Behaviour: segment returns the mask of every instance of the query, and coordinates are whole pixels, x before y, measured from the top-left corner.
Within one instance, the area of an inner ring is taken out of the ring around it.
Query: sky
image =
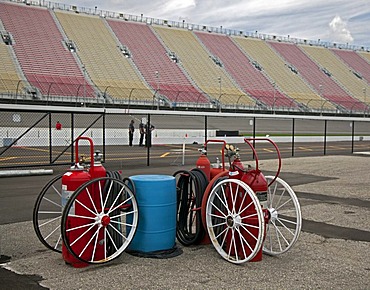
[[[317,41],[318,40],[344,44],[348,43],[352,45],[370,47],[370,0],[235,0],[114,0],[94,1],[86,0],[60,1],[54,0],[54,2],[76,5],[80,7],[94,8],[96,5],[98,10],[104,10],[140,16],[149,17],[181,22],[184,20],[188,23],[217,27],[221,26],[226,29],[233,29],[246,32],[255,32],[279,36]]]

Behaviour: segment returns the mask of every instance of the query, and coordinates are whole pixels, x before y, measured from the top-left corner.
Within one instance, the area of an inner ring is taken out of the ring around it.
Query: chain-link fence
[[[347,154],[370,151],[370,118],[355,118],[292,116],[191,112],[122,110],[116,109],[99,109],[80,107],[63,109],[56,107],[46,107],[36,110],[31,106],[17,106],[23,109],[10,108],[1,110],[0,119],[0,168],[12,168],[68,165],[81,158],[89,160],[90,156],[89,143],[83,140],[79,143],[79,157],[75,153],[75,140],[80,136],[90,137],[93,141],[95,150],[101,151],[104,162],[115,168],[155,166],[164,166],[194,164],[199,155],[198,149],[208,140],[224,140],[228,143],[236,144],[240,149],[242,160],[248,160],[254,158],[244,141],[244,137],[270,137],[278,144],[283,157],[300,156],[313,156],[329,154]],[[207,147],[210,162],[216,162],[220,154],[220,144],[210,142]],[[271,159],[276,157],[274,150],[262,142],[253,144],[264,154],[270,154]],[[129,146],[129,124],[133,121],[134,131],[132,137],[132,146]]]

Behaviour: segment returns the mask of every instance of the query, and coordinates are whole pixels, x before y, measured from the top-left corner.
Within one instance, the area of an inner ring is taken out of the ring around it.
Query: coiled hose
[[[181,170],[174,173],[173,176],[179,176],[177,182],[177,226],[176,237],[182,245],[187,246],[199,243],[204,237],[206,232],[202,224],[201,209],[202,199],[206,188],[208,184],[207,178],[203,171],[196,168],[189,171]]]

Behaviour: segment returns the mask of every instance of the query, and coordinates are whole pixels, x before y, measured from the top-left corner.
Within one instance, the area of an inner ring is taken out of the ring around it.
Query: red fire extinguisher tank
[[[86,222],[86,218],[80,218],[81,216],[94,218],[94,211],[102,212],[102,205],[100,204],[103,185],[102,183],[100,187],[95,184],[88,187],[81,191],[76,199],[78,202],[75,203],[68,215],[66,229],[70,229],[66,233],[69,241],[75,241],[71,247],[75,253],[84,253],[87,257],[91,251],[95,251],[93,256],[97,259],[104,259],[104,244],[100,242],[103,240],[102,233],[98,232],[99,242],[95,250],[91,244],[86,248],[92,236],[96,233],[97,228],[93,227],[88,233],[84,226]],[[75,165],[71,167],[71,170],[65,173],[62,178],[62,205],[64,206],[69,198],[78,187],[93,179],[106,176],[106,171],[100,161],[101,158],[98,151],[94,159],[94,152],[93,143],[91,139],[87,137],[79,137],[76,141],[76,161]],[[90,156],[91,162],[89,171],[87,171],[78,163],[78,143],[82,138],[90,142]],[[62,254],[65,261],[75,267],[83,267],[87,265],[74,257],[63,244],[62,249]],[[84,256],[80,257],[86,260]]]
[[[77,163],[71,167],[70,171],[66,172],[62,177],[62,209],[66,205],[67,201],[77,188],[83,184],[89,181],[91,177],[89,173],[82,167]],[[74,267],[78,268],[87,266],[87,264],[82,262],[74,257],[63,244],[62,247],[62,256],[66,263],[70,264]],[[67,222],[68,228],[72,228],[77,227],[81,225],[81,220],[73,217],[68,217]],[[74,212],[69,213],[74,214],[79,213],[80,215],[81,210],[79,205],[75,204],[74,208]],[[81,234],[80,230],[68,232],[68,235],[77,235]]]
[[[206,155],[206,153],[205,149],[202,149],[201,154],[201,155],[198,159],[196,163],[196,167],[204,172],[207,178],[207,181],[210,181],[211,171],[211,165],[210,161]]]

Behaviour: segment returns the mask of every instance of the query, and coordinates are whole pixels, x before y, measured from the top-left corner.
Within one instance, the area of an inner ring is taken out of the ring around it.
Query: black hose
[[[208,184],[207,178],[203,171],[196,168],[189,171],[183,170],[177,171],[173,176],[179,175],[177,183],[177,227],[176,236],[180,243],[187,246],[201,242],[204,237],[206,232],[203,226],[201,216],[201,207],[203,195]]]

